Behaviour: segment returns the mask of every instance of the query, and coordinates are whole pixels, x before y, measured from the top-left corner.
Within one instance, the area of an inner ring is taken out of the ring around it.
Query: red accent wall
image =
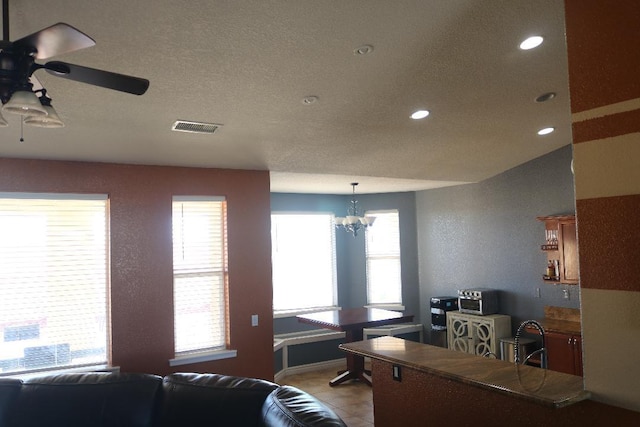
[[[640,57],[637,44],[640,18],[640,6],[637,0],[617,0],[613,1],[593,0],[566,0],[566,29],[569,59],[569,76],[571,91],[571,111],[575,113],[606,105],[640,97],[640,80],[637,73],[640,68]]]
[[[268,171],[253,171],[113,164],[0,158],[0,192],[105,193],[109,195],[110,213],[112,364],[120,367],[123,372],[147,372],[163,375],[176,371],[209,372],[273,379],[273,337],[270,230],[270,185]],[[230,347],[239,353],[236,358],[170,368],[168,361],[174,357],[172,277],[171,205],[173,195],[221,195],[227,198],[229,253],[229,289]],[[251,327],[251,314],[259,314],[259,327]]]

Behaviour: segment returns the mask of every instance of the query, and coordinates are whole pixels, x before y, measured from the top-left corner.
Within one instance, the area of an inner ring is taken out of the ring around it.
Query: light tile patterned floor
[[[285,385],[291,385],[301,389],[311,394],[323,402],[337,413],[349,427],[372,427],[374,423],[372,392],[371,386],[359,381],[348,381],[332,388],[328,383],[336,374],[336,368],[331,368],[312,372],[290,375],[280,380],[279,383]]]

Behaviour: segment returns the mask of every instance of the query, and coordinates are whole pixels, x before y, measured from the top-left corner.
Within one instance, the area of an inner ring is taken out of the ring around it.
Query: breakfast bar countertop
[[[345,351],[446,378],[501,393],[526,399],[550,407],[560,408],[590,398],[590,392],[583,390],[583,381],[581,377],[529,366],[519,365],[507,361],[492,359],[407,340],[386,336],[363,341],[341,344],[340,348]],[[373,380],[375,384],[375,372]]]

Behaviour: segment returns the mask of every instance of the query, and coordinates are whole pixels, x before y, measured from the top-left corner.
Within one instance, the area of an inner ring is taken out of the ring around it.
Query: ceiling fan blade
[[[97,86],[138,95],[144,94],[149,87],[149,81],[145,79],[91,68],[67,63],[58,61],[52,61],[47,63],[43,66],[49,73],[62,78],[94,85]]]
[[[25,48],[33,48],[37,50],[36,59],[44,59],[70,52],[90,47],[95,45],[95,41],[87,35],[73,27],[64,23],[58,23],[15,41],[13,44]]]

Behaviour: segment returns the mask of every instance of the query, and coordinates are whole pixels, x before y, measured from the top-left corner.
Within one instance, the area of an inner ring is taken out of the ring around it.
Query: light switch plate
[[[258,316],[257,314],[253,314],[251,317],[251,325],[254,327],[258,326],[259,320],[258,321]]]

